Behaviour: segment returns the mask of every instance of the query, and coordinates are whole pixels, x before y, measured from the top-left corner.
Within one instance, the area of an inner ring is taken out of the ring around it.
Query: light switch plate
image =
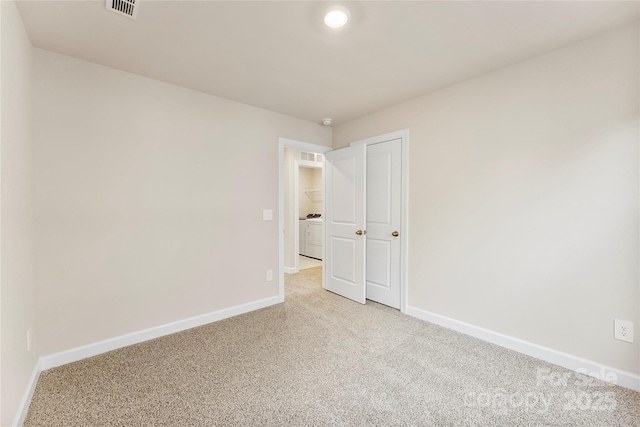
[[[263,220],[273,220],[273,211],[270,209],[263,209]]]

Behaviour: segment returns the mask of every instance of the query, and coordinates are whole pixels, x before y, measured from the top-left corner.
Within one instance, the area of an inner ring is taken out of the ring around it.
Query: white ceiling
[[[337,124],[462,81],[639,19],[639,3],[634,1],[498,2],[399,2],[340,2],[351,10],[352,21],[342,30],[330,30],[322,25],[323,10],[335,2],[288,1],[284,2],[206,1],[140,1],[137,21],[106,11],[104,0],[94,1],[24,1],[17,4],[33,46],[316,122],[331,116]]]

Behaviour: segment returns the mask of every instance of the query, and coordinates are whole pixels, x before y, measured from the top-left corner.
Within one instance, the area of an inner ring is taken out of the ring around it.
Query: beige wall
[[[305,217],[309,214],[322,213],[323,206],[321,201],[319,201],[319,196],[317,193],[309,194],[305,191],[321,189],[323,188],[322,179],[322,168],[299,167],[299,217]]]
[[[311,185],[312,189],[323,189],[322,174],[322,168],[313,168],[311,171]],[[322,191],[319,195],[317,192],[314,196],[312,203],[312,213],[323,213],[323,205],[324,195]]]
[[[628,27],[587,40],[370,115],[333,128],[334,148],[344,147],[352,141],[405,128],[410,128],[408,305],[635,373],[640,373],[640,340],[637,331],[634,345],[612,339],[614,317],[633,321],[639,331],[639,150],[638,103],[639,87],[638,27]]]
[[[314,189],[322,189],[323,187],[323,182],[322,177],[323,179],[322,169],[320,168],[314,168],[312,171],[312,185]],[[317,203],[321,203],[323,202],[319,202]]]
[[[298,210],[299,208],[298,215],[300,217],[305,217],[311,212],[312,206],[311,200],[305,192],[306,191],[312,189],[312,182],[311,171],[309,168],[299,167],[298,174],[298,201],[299,199]]]
[[[11,425],[37,360],[36,339],[34,254],[33,245],[33,211],[31,124],[32,48],[14,3],[10,1],[0,1],[1,21],[1,75],[0,88],[1,92],[0,195],[0,326],[0,381],[1,407],[0,424],[4,426]],[[32,328],[34,348],[28,352],[26,345],[27,328]]]
[[[265,282],[265,270],[272,269],[278,278],[278,136],[330,146],[331,130],[313,123],[36,49],[34,122],[37,247],[38,312],[43,355],[213,311],[277,295],[278,281]],[[274,221],[262,221],[262,208],[274,209]]]

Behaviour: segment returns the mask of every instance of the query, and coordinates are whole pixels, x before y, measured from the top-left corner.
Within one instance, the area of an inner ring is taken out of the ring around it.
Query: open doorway
[[[298,217],[298,238],[293,240],[293,245],[285,245],[285,273],[296,273],[303,269],[322,266],[324,239],[324,228],[323,177],[324,155],[317,153],[312,153],[285,147],[285,159],[293,160],[292,164],[285,162],[285,209],[292,204],[291,215]],[[288,259],[296,262],[292,270],[287,264]],[[292,182],[287,182],[288,178],[292,178]],[[287,187],[291,187],[291,191],[286,191]]]
[[[324,154],[332,148],[283,138],[279,138],[279,170],[280,174],[279,185],[279,218],[280,224],[279,247],[279,299],[284,302],[284,286],[285,274],[295,274],[304,269],[323,266],[324,252],[324,175],[323,171],[324,161]]]

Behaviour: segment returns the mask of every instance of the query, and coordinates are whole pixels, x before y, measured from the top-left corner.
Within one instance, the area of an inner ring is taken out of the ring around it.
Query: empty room
[[[1,0],[0,17],[0,426],[639,426],[640,417],[640,3],[634,1],[353,1]]]

